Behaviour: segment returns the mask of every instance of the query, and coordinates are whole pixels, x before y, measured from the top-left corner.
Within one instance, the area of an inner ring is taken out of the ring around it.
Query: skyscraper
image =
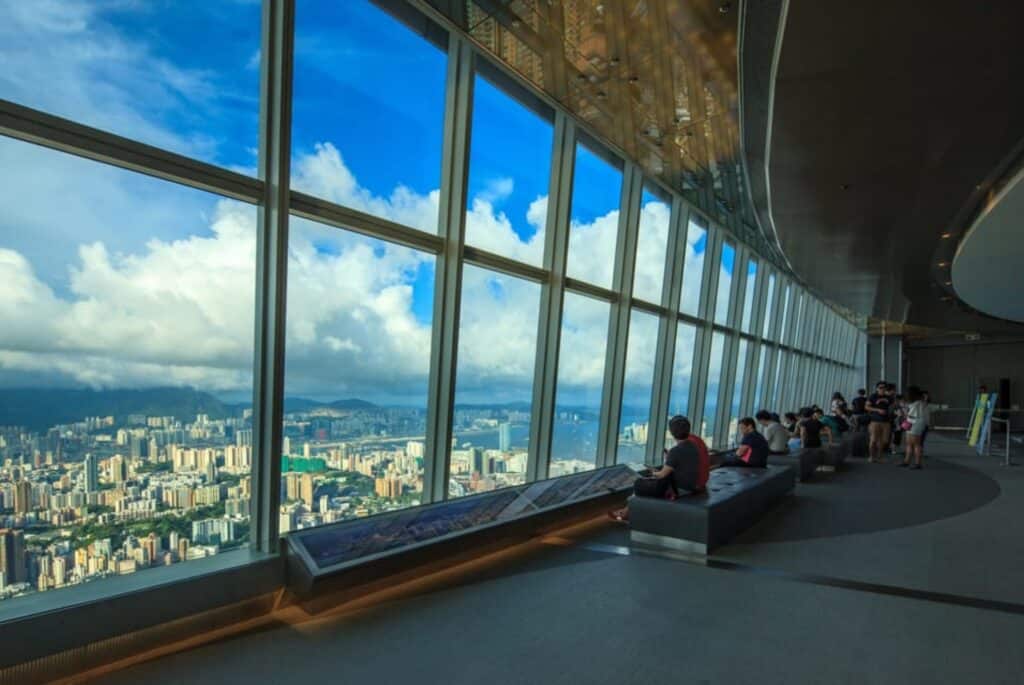
[[[96,492],[99,488],[99,470],[98,459],[94,454],[90,453],[85,456],[83,464],[84,472],[84,488],[87,493]]]
[[[31,483],[26,480],[20,480],[14,484],[14,509],[16,514],[27,514],[32,508],[31,496],[32,494]]]
[[[510,451],[511,445],[511,424],[508,422],[499,423],[499,449],[504,452]]]
[[[110,459],[109,463],[111,475],[111,480],[116,484],[120,484],[127,480],[127,465],[123,456],[116,455]]]
[[[22,530],[0,529],[0,571],[4,576],[5,582],[9,584],[28,581],[25,567],[24,544],[24,536]]]

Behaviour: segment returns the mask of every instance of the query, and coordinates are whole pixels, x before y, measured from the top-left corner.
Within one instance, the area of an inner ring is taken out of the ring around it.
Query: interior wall
[[[973,343],[961,341],[953,343],[947,341],[929,342],[925,341],[909,342],[904,345],[905,366],[907,383],[928,389],[934,402],[955,407],[969,407],[973,405],[977,387],[983,383],[991,390],[998,390],[1000,378],[1010,378],[1010,409],[1018,409],[1024,402],[1024,340],[979,342]]]

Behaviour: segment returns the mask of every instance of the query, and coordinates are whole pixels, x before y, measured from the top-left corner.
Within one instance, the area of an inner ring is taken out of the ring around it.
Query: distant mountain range
[[[55,425],[73,423],[94,416],[114,416],[118,423],[123,423],[128,415],[171,416],[184,422],[193,421],[197,414],[206,414],[212,419],[222,419],[241,415],[243,410],[251,407],[251,402],[236,403],[226,402],[209,393],[183,387],[156,387],[143,389],[117,389],[103,390],[56,388],[14,388],[0,389],[0,426],[23,426],[34,432],[42,432]],[[381,406],[355,397],[326,402],[299,397],[285,397],[284,413],[301,413],[324,409],[373,411]],[[481,410],[530,411],[530,404],[525,402],[486,404],[457,404],[456,408],[462,410]],[[590,418],[596,409],[560,405],[556,411],[573,411]],[[624,412],[629,416],[629,409],[624,407]]]
[[[23,426],[35,432],[42,432],[55,425],[77,422],[92,416],[114,416],[118,422],[123,422],[128,415],[171,416],[184,422],[193,421],[197,414],[207,414],[212,419],[222,419],[240,415],[243,409],[251,407],[251,403],[227,403],[208,393],[189,388],[173,387],[157,387],[144,389],[120,389],[102,390],[55,388],[14,388],[0,389],[0,425]],[[302,412],[320,408],[373,410],[378,406],[360,399],[343,399],[331,402],[322,402],[301,398],[285,397],[285,412]]]

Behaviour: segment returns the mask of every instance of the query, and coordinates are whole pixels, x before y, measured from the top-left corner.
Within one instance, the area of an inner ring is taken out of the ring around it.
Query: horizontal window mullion
[[[0,99],[0,134],[13,138],[191,187],[258,205],[263,195],[263,182],[259,179],[156,147]]]
[[[365,235],[436,254],[440,253],[443,247],[443,241],[441,237],[411,228],[293,190],[290,194],[290,213],[296,216]]]

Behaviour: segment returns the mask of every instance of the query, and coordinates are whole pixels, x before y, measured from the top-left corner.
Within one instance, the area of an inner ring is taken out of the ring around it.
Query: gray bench
[[[810,448],[792,451],[786,454],[778,455],[773,454],[768,457],[769,465],[791,466],[795,469],[797,479],[802,482],[812,479],[818,467],[824,465],[824,457],[820,450]]]
[[[632,496],[629,501],[630,513],[631,539],[634,543],[672,549],[692,554],[705,555],[755,523],[763,514],[794,489],[797,473],[793,466],[770,466],[766,468],[724,467],[712,470],[705,493],[682,496],[675,500]]]

